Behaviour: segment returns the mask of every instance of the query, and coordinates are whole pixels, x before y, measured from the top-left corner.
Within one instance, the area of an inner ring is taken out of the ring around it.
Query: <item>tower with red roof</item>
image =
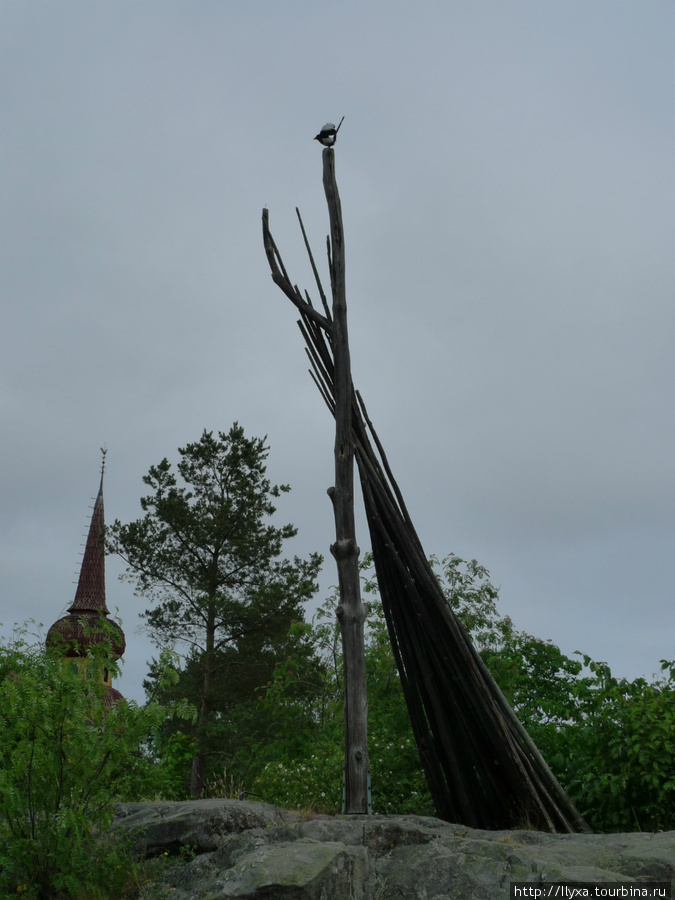
[[[105,459],[105,450],[99,489],[94,505],[74,600],[66,615],[55,622],[47,632],[46,645],[63,653],[66,660],[85,678],[96,677],[107,686],[110,706],[123,696],[112,685],[110,669],[104,666],[101,672],[92,671],[93,662],[88,655],[88,649],[105,641],[109,642],[111,657],[118,660],[124,653],[126,641],[122,628],[110,618],[106,602],[105,576],[103,479]]]

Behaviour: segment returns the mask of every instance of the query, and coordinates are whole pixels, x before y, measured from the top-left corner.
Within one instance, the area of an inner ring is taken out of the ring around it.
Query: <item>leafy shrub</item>
[[[152,754],[156,762],[161,790],[161,800],[183,800],[190,797],[189,787],[191,764],[196,752],[196,738],[179,730],[164,735],[162,728],[152,735]]]
[[[311,625],[303,622],[295,622],[291,628],[292,648],[286,659],[276,667],[273,678],[261,691],[258,706],[275,734],[274,742],[264,741],[257,746],[247,764],[248,780],[252,792],[269,802],[296,809],[310,809],[320,812],[339,812],[342,806],[343,720],[341,685],[341,658],[336,646],[337,630],[328,618],[331,614],[330,608],[321,608]],[[312,665],[308,671],[304,663],[312,657],[306,652],[310,644],[323,658],[323,667]]]
[[[474,561],[468,564],[451,555],[441,563],[448,599],[469,632],[505,696],[566,791],[595,831],[668,830],[675,828],[675,663],[661,660],[662,676],[650,683],[645,678],[629,679],[614,677],[606,663],[593,661],[589,656],[578,652],[575,659],[566,656],[555,644],[516,630],[509,618],[501,616],[496,608],[497,592],[490,584],[488,572]]]
[[[276,718],[276,741],[256,747],[253,764],[249,764],[249,779],[253,791],[268,801],[292,808],[312,809],[321,812],[341,811],[344,756],[344,710],[343,673],[340,634],[335,614],[338,597],[336,591],[319,610],[311,624],[297,623],[292,631],[297,650],[277,667],[273,681],[263,690],[260,706],[273,711]],[[382,814],[397,813],[434,814],[410,725],[397,671],[392,655],[381,605],[376,594],[376,582],[368,576],[368,557],[363,567],[367,617],[366,664],[368,687],[368,720],[373,812]],[[299,662],[309,656],[302,648],[308,641],[324,662],[322,670],[313,669],[309,680]]]
[[[576,739],[576,747],[570,739],[570,750],[561,778],[595,830],[619,832],[639,830],[654,831],[675,829],[675,662],[661,661],[663,676],[650,683],[640,677],[633,681],[613,677],[607,664],[594,662],[584,655],[584,663],[592,673],[585,690],[581,727],[569,727],[570,737]]]
[[[122,700],[111,706],[106,698],[107,688],[95,678],[83,679],[57,655],[40,645],[30,645],[22,632],[0,647],[0,892],[37,898],[121,896],[133,862],[130,850],[108,834],[115,801],[133,800],[162,791],[161,772],[145,751],[145,742],[167,715],[167,710],[152,702],[141,709],[135,703]],[[91,673],[105,667],[116,671],[103,643],[97,646],[88,661]]]
[[[615,831],[675,829],[675,662],[661,661],[663,675],[652,682],[615,678],[607,665],[580,654],[568,658],[554,643],[517,630],[510,618],[498,612],[498,593],[484,567],[451,554],[441,561],[433,559],[448,602],[462,622],[508,700],[560,782],[595,831]],[[311,691],[297,692],[303,674],[292,651],[263,692],[261,705],[274,710],[277,740],[248,750],[248,782],[264,799],[284,805],[338,811],[341,807],[343,752],[343,694],[339,630],[333,614],[337,599],[334,594],[318,612],[313,623],[296,628],[296,643],[309,642],[320,652],[324,663],[322,678],[314,678]],[[369,750],[372,778],[374,812],[433,814],[387,633],[369,558],[361,568],[367,612],[366,654],[369,712]]]

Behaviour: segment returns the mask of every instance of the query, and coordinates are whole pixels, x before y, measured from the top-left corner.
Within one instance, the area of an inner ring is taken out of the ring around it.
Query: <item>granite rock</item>
[[[531,831],[481,831],[427,817],[405,816],[303,816],[265,804],[227,800],[210,800],[179,803],[120,804],[114,826],[136,835],[139,846],[149,855],[191,848],[192,860],[171,856],[154,862],[153,882],[143,886],[138,900],[224,900],[237,897],[288,900],[483,900],[507,900],[510,881],[559,882],[671,881],[675,876],[675,832],[601,835],[554,835]]]

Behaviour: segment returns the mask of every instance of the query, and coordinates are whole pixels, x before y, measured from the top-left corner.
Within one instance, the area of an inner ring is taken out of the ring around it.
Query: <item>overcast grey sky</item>
[[[324,589],[335,581],[328,549],[331,539],[332,421],[309,377],[293,308],[270,280],[262,248],[260,214],[267,205],[274,234],[295,282],[313,288],[293,210],[298,205],[320,260],[328,226],[321,182],[321,147],[311,139],[325,121],[345,117],[335,154],[345,222],[353,370],[428,554],[457,553],[484,563],[501,589],[502,607],[521,629],[608,662],[619,676],[652,675],[675,651],[672,566],[675,535],[674,411],[675,238],[675,7],[672,2],[605,0],[326,3],[313,0],[93,2],[0,0],[0,188],[2,201],[0,375],[0,618],[5,632],[31,616],[49,626],[73,601],[83,531],[98,484],[101,445],[109,449],[105,490],[107,520],[137,518],[146,470],[207,430],[225,430],[237,419],[251,436],[269,436],[269,476],[294,488],[279,503],[278,522],[293,521],[300,530],[288,552],[326,554]],[[141,604],[108,559],[108,605],[119,608],[128,641],[122,692],[139,700],[152,646],[138,630]]]

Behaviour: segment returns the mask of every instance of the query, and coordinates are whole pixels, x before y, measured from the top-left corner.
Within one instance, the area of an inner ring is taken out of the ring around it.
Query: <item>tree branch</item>
[[[292,284],[286,272],[284,265],[269,228],[269,217],[267,209],[263,209],[262,217],[263,225],[263,237],[264,247],[274,282],[300,311],[313,320],[329,334],[332,329],[332,323],[327,317],[316,310],[302,295],[296,286]]]

